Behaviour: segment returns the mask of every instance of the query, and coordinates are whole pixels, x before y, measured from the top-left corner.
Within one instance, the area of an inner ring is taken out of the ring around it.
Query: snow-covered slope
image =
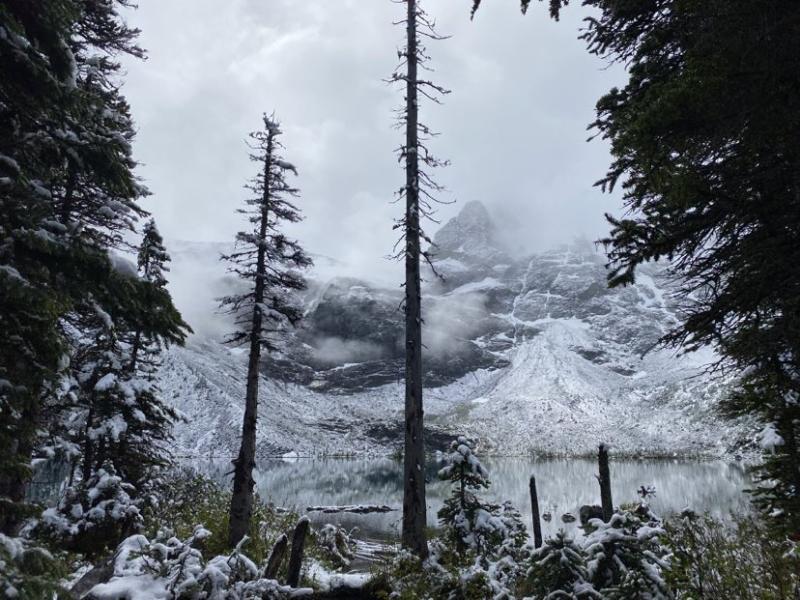
[[[603,257],[586,241],[526,258],[512,258],[497,240],[497,233],[483,205],[470,203],[436,235],[439,270],[444,281],[431,277],[425,292],[426,414],[430,446],[442,446],[450,436],[465,433],[479,440],[483,451],[518,454],[535,452],[577,454],[591,453],[600,440],[612,444],[620,452],[699,453],[722,454],[734,450],[744,434],[744,425],[722,422],[712,409],[726,388],[703,373],[703,368],[713,357],[710,353],[682,357],[652,346],[675,321],[675,308],[655,266],[643,269],[635,286],[616,291],[606,289]],[[287,337],[285,354],[265,361],[260,405],[259,452],[263,455],[389,453],[400,446],[402,427],[402,318],[399,293],[348,277],[313,281],[306,298],[306,322]],[[188,419],[176,429],[178,452],[190,455],[231,455],[235,451],[242,413],[245,363],[242,353],[226,348],[208,335],[195,337],[187,347],[171,350],[161,375],[161,387]]]

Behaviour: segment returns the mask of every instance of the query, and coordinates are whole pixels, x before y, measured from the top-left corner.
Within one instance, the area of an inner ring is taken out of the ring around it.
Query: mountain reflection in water
[[[258,493],[263,500],[304,513],[308,506],[355,505],[388,505],[399,509],[402,504],[401,463],[388,459],[355,460],[349,459],[306,459],[260,460],[255,478]],[[615,506],[638,500],[636,492],[641,486],[654,486],[657,494],[649,502],[654,511],[662,517],[679,512],[685,508],[722,518],[748,510],[749,500],[744,490],[752,483],[743,465],[720,461],[674,460],[618,460],[611,463],[612,489]],[[545,535],[552,535],[559,529],[573,530],[578,524],[562,522],[561,516],[568,511],[577,517],[580,505],[599,504],[599,488],[596,478],[597,464],[589,459],[565,459],[487,458],[482,461],[489,472],[492,484],[481,496],[496,503],[509,500],[520,510],[527,525],[531,527],[530,503],[528,482],[531,474],[536,475],[540,510],[552,514],[552,521],[542,523]],[[388,539],[397,536],[401,515],[399,511],[389,513],[361,515],[311,513],[312,520],[318,523],[331,522],[347,528],[358,528],[363,536]],[[435,527],[437,522],[436,513],[449,493],[450,485],[437,479],[438,464],[429,463],[427,471],[428,522]],[[227,482],[231,468],[229,460],[187,461],[187,463],[221,483]]]

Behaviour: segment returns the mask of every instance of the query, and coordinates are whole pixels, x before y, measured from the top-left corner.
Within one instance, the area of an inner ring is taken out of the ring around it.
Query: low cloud
[[[386,355],[384,349],[374,343],[356,340],[346,340],[336,337],[318,338],[314,345],[313,358],[324,366],[333,366],[351,363],[358,363],[382,358]]]
[[[487,297],[481,293],[467,293],[431,298],[423,305],[429,307],[424,313],[423,340],[426,350],[437,358],[441,358],[462,352],[466,349],[465,342],[471,339],[480,332],[484,319],[489,315],[486,306]]]

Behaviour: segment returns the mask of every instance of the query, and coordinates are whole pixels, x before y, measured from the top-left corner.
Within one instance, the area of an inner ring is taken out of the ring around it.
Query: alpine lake
[[[262,500],[309,516],[314,524],[332,523],[351,530],[357,538],[387,541],[399,539],[402,499],[402,461],[390,459],[285,458],[260,460],[255,475],[257,491]],[[655,488],[655,495],[646,499],[654,512],[664,518],[687,509],[725,519],[734,514],[748,512],[749,497],[745,490],[752,482],[744,464],[718,460],[652,459],[615,459],[610,464],[614,506],[639,501],[638,491],[642,486]],[[549,459],[486,457],[480,460],[490,474],[491,486],[479,495],[495,504],[510,501],[520,512],[528,528],[532,527],[529,479],[535,475],[544,536],[553,535],[560,529],[576,533],[580,506],[600,503],[597,461],[577,458]],[[427,471],[428,523],[437,526],[437,512],[451,491],[450,484],[437,479],[438,464],[429,460]],[[193,459],[186,464],[222,484],[229,484],[231,463],[226,459],[202,460]],[[307,511],[311,508],[343,506],[388,506],[392,511],[367,513]]]

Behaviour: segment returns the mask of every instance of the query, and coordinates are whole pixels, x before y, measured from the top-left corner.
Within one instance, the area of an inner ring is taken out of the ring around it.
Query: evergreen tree
[[[478,492],[489,487],[489,475],[474,453],[467,438],[460,437],[451,443],[450,450],[439,457],[443,465],[438,474],[440,479],[453,483],[452,495],[446,499],[438,514],[443,533],[432,545],[432,563],[444,569],[452,568],[457,574],[459,593],[454,590],[448,596],[509,598],[523,574],[520,568],[528,535],[520,515],[510,501],[500,505],[487,502],[478,497]]]
[[[301,221],[300,211],[291,201],[300,193],[287,182],[287,172],[297,173],[296,167],[281,157],[280,126],[273,116],[263,115],[264,130],[249,134],[253,143],[251,160],[258,163],[261,171],[248,186],[254,196],[246,201],[247,208],[239,211],[247,216],[252,229],[237,233],[234,253],[223,257],[232,265],[228,268],[247,284],[246,292],[222,298],[221,304],[235,319],[238,328],[226,341],[234,345],[247,345],[249,352],[244,416],[239,454],[234,461],[234,476],[230,515],[229,544],[234,548],[249,529],[252,514],[256,441],[256,431],[259,385],[259,367],[262,350],[273,351],[278,349],[274,336],[287,324],[295,325],[303,314],[291,293],[305,288],[305,281],[297,270],[306,268],[313,263],[298,243],[288,238],[280,229],[283,224]]]
[[[469,442],[465,437],[460,437],[451,443],[450,451],[442,457],[443,466],[437,474],[440,479],[452,482],[454,486],[453,494],[445,503],[440,516],[450,522],[475,521],[466,514],[472,513],[481,505],[475,493],[482,489],[488,489],[490,484],[488,473],[473,452]],[[458,514],[466,515],[457,519]]]
[[[97,557],[114,548],[126,537],[141,529],[143,519],[132,497],[135,492],[134,486],[127,483],[110,468],[104,467],[96,470],[81,486],[67,488],[56,506],[45,510],[35,528],[36,533],[47,537],[64,549],[84,554],[90,557]]]
[[[169,270],[168,264],[171,259],[163,244],[163,239],[158,230],[154,219],[150,219],[145,225],[143,229],[142,241],[139,247],[137,257],[137,266],[140,277],[151,285],[144,288],[148,293],[144,301],[146,310],[153,310],[157,308],[166,293],[167,282],[166,274]],[[159,358],[162,347],[159,339],[151,332],[145,331],[141,324],[137,324],[130,343],[131,351],[129,370],[141,373],[150,380],[159,365]]]
[[[420,37],[438,40],[443,38],[436,33],[432,22],[416,0],[405,0],[407,7],[406,18],[402,22],[406,27],[406,44],[398,53],[402,60],[390,81],[403,83],[405,87],[405,106],[398,111],[398,127],[405,129],[405,143],[399,148],[399,157],[405,166],[406,181],[399,193],[400,199],[405,199],[405,216],[396,223],[395,228],[402,230],[403,238],[396,244],[403,249],[396,255],[405,262],[405,428],[404,451],[404,490],[402,532],[402,545],[424,559],[428,552],[425,531],[426,524],[424,428],[423,415],[421,309],[421,286],[420,267],[423,259],[430,264],[430,255],[420,247],[423,240],[431,243],[421,227],[421,219],[432,215],[432,202],[436,201],[435,194],[442,189],[425,169],[445,165],[430,152],[425,142],[433,135],[430,129],[419,120],[419,96],[439,102],[438,97],[449,92],[433,82],[419,77],[419,69],[431,70],[426,66],[429,59]]]
[[[49,220],[52,214],[49,191],[42,184],[54,164],[41,139],[52,142],[53,134],[44,127],[69,92],[73,56],[67,44],[75,11],[73,4],[65,0],[48,3],[34,11],[25,9],[26,3],[3,3],[0,7],[0,332],[0,437],[0,531],[10,533],[19,522],[39,415],[39,398],[57,371],[63,347],[57,331],[57,321],[67,302],[65,296],[54,289],[53,267],[57,268],[63,250],[49,238],[60,233]]]
[[[439,479],[454,483],[453,491],[437,514],[449,540],[463,552],[463,558],[468,559],[467,550],[472,551],[479,561],[496,560],[508,555],[514,556],[528,537],[518,512],[510,504],[498,505],[486,502],[478,496],[478,492],[490,486],[489,475],[474,453],[470,443],[466,438],[460,437],[451,443],[450,450],[441,457],[443,466],[438,473]]]
[[[681,323],[662,340],[687,350],[714,344],[723,360],[719,366],[742,376],[740,390],[725,406],[732,415],[753,415],[774,428],[783,443],[774,447],[757,475],[761,485],[756,500],[793,534],[800,532],[800,417],[796,403],[800,392],[800,149],[800,3],[784,0],[668,0],[657,2],[631,2],[627,0],[589,0],[583,3],[597,9],[582,35],[592,53],[627,66],[630,79],[622,89],[615,88],[599,100],[594,130],[612,143],[613,164],[599,185],[608,191],[621,182],[627,211],[625,218],[608,217],[613,230],[604,242],[609,250],[611,286],[632,284],[638,265],[666,257],[679,288],[675,296],[683,302]],[[551,11],[556,17],[565,0],[551,0]]]
[[[166,446],[176,414],[160,397],[160,392],[154,380],[162,349],[173,343],[181,343],[189,330],[172,304],[162,275],[149,281],[145,275],[139,277],[131,264],[128,272],[117,272],[109,277],[122,303],[103,302],[114,310],[107,314],[98,302],[64,317],[71,351],[71,358],[67,376],[61,385],[69,391],[46,404],[50,413],[50,445],[56,449],[59,445],[67,450],[66,454],[81,459],[81,477],[85,481],[99,468],[109,464],[127,483],[138,484],[151,467],[166,464]],[[156,261],[152,271],[162,272]]]
[[[121,281],[108,250],[123,245],[123,235],[133,230],[135,220],[145,212],[136,203],[146,192],[132,173],[135,165],[130,153],[133,128],[127,106],[115,81],[120,53],[140,57],[144,54],[133,42],[138,32],[125,26],[117,11],[126,0],[56,0],[47,3],[5,2],[0,8],[0,330],[0,509],[0,529],[11,533],[18,523],[38,431],[52,427],[44,421],[43,406],[48,408],[48,415],[64,413],[58,402],[66,398],[58,384],[83,329],[91,329],[97,313],[116,318],[118,331],[141,319],[151,327],[164,327],[161,335],[174,341],[183,340],[182,322],[167,296],[163,299],[166,315],[149,315],[141,310],[139,284]],[[79,323],[85,315],[90,322]]]

